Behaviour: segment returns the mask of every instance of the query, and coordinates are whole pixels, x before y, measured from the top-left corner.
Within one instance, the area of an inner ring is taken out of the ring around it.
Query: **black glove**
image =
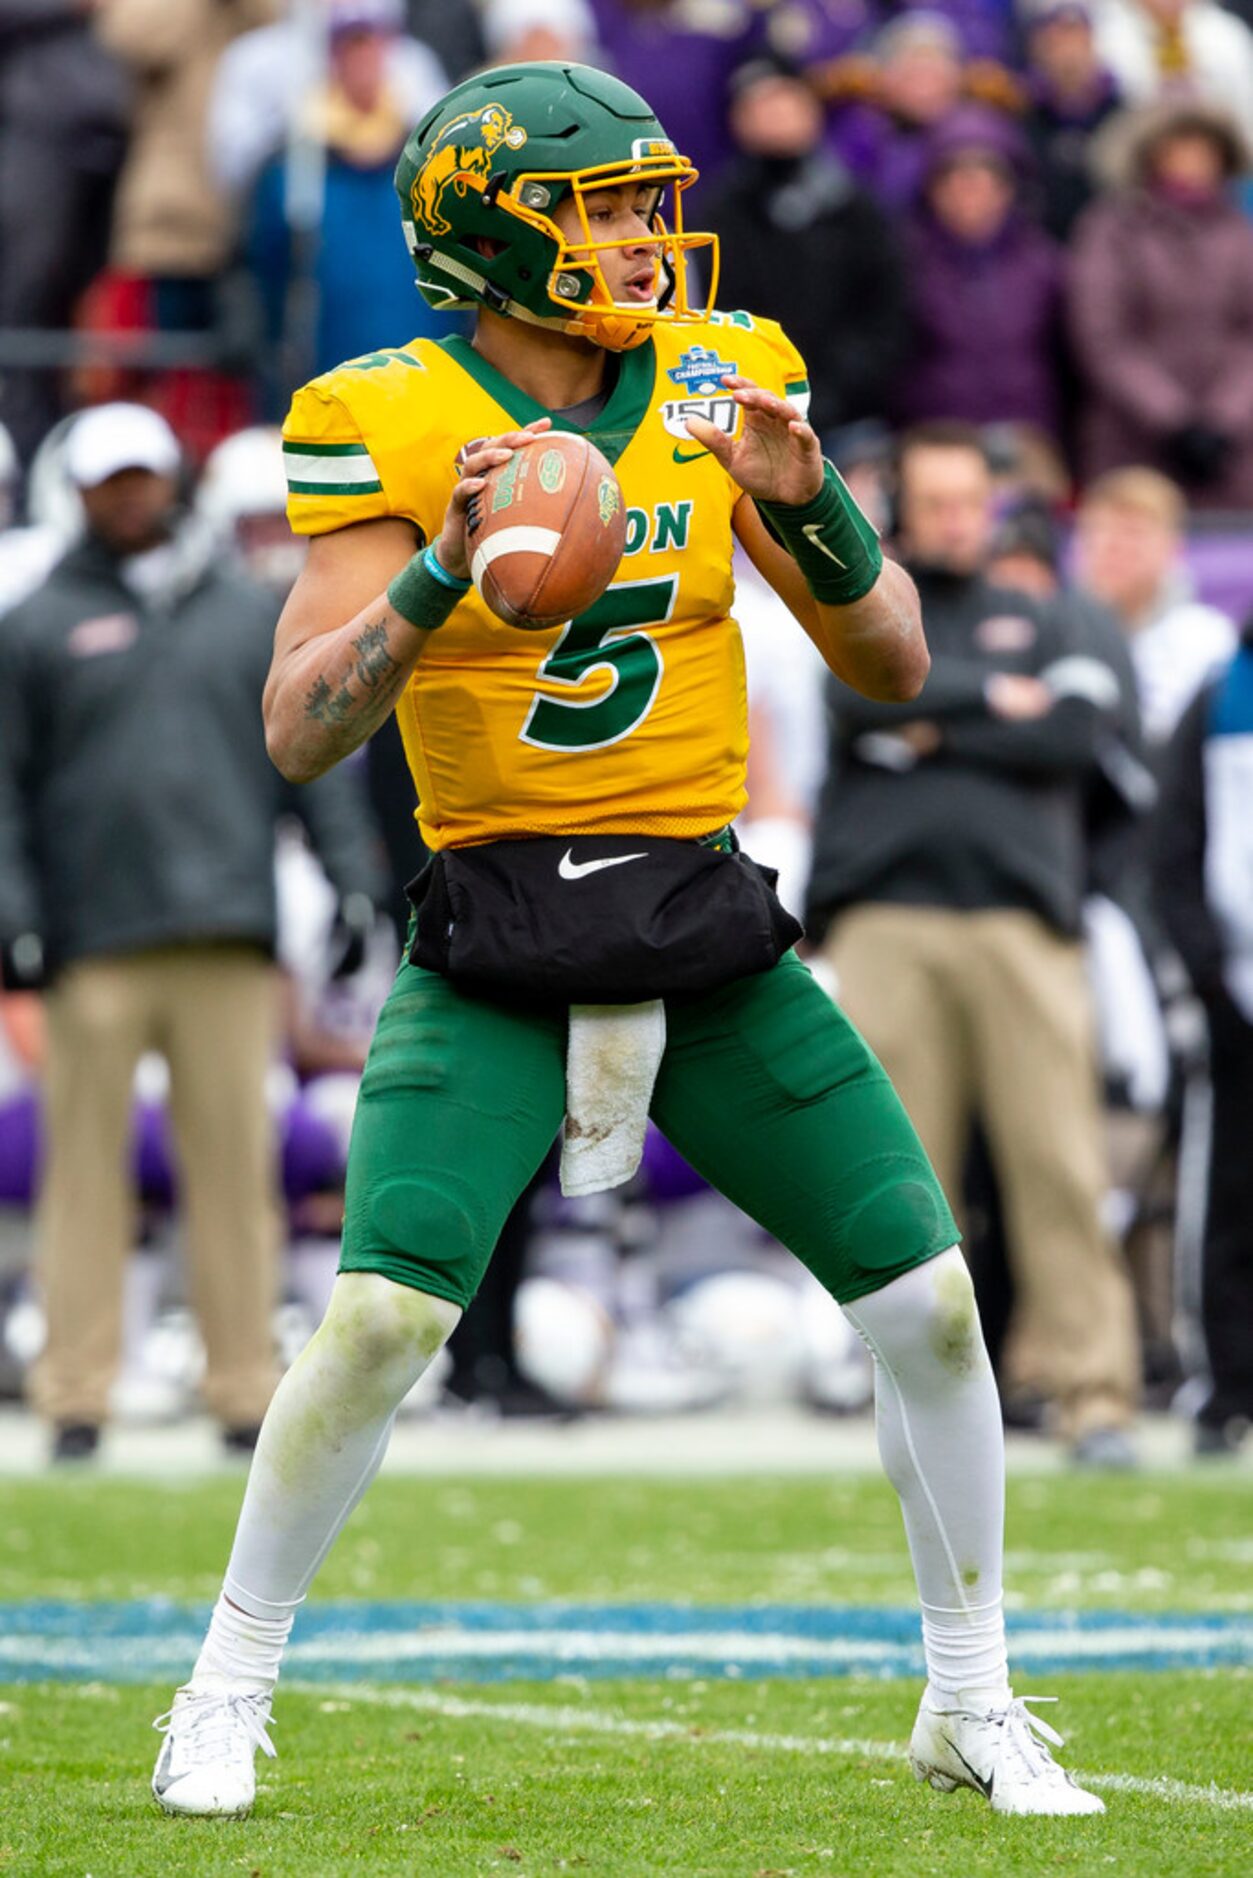
[[[328,939],[327,958],[327,974],[332,983],[349,977],[360,970],[365,961],[368,943],[377,919],[376,909],[369,895],[363,892],[355,892],[345,896],[339,904]]]
[[[1203,488],[1212,485],[1225,470],[1234,446],[1234,439],[1226,433],[1207,424],[1197,422],[1184,425],[1167,435],[1162,445],[1168,469],[1185,488]]]
[[[38,992],[44,989],[46,980],[43,942],[38,934],[28,931],[0,945],[0,984],[10,991]]]

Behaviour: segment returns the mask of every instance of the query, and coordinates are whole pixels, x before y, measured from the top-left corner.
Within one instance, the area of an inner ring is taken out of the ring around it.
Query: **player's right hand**
[[[521,429],[473,440],[464,446],[457,459],[459,479],[448,504],[440,534],[434,546],[437,559],[448,573],[458,579],[469,579],[470,575],[466,538],[468,508],[473,499],[483,488],[487,472],[505,463],[515,450],[529,444],[551,427],[551,419],[543,416]]]

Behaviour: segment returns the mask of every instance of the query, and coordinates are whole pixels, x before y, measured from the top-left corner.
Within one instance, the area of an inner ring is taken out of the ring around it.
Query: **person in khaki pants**
[[[1105,665],[1071,650],[1065,618],[1056,607],[989,584],[981,572],[993,524],[991,477],[978,434],[959,425],[934,425],[906,434],[899,458],[900,542],[921,597],[933,668],[916,705],[878,705],[832,682],[830,768],[817,820],[809,913],[838,979],[838,996],[896,1085],[951,1201],[958,1199],[973,1118],[982,1121],[1002,1194],[1020,1319],[1030,1337],[1007,1342],[1006,1367],[1016,1386],[1046,1394],[1077,1462],[1129,1466],[1136,1457],[1127,1431],[1138,1395],[1139,1363],[1130,1280],[1100,1216],[1106,1178],[1093,1019],[1078,933],[1084,866],[1082,792],[1118,710],[1118,682]]]
[[[65,466],[83,501],[85,533],[43,584],[0,622],[0,968],[5,986],[46,989],[45,1156],[36,1226],[36,1270],[47,1319],[46,1349],[30,1375],[31,1401],[55,1428],[54,1459],[84,1459],[96,1450],[120,1351],[122,1275],[133,1242],[135,1206],[128,1166],[133,1072],[142,1053],[157,1050],[167,1059],[189,1259],[189,1282],[206,1349],[205,1399],[231,1447],[251,1448],[278,1375],[269,1327],[277,1273],[276,1167],[264,1082],[276,1041],[274,834],[279,816],[295,810],[307,825],[345,909],[358,924],[381,890],[373,827],[357,778],[342,771],[294,792],[267,759],[260,706],[280,599],[218,556],[213,542],[182,522],[177,505],[178,442],[162,418],[142,407],[114,404],[84,413],[69,433]]]
[[[37,1216],[37,1273],[48,1326],[47,1343],[30,1379],[30,1401],[58,1430],[97,1429],[105,1419],[121,1341],[122,1270],[135,1242],[135,1199],[127,1165],[133,1075],[141,1054],[158,1050],[168,1061],[190,1292],[206,1351],[205,1402],[227,1432],[228,1445],[249,1446],[277,1379],[270,1323],[277,1282],[278,1217],[265,1080],[276,1042],[278,995],[274,966],[262,950],[243,944],[187,944],[77,960],[57,976],[46,997],[47,1037],[44,1114],[47,1148]]]

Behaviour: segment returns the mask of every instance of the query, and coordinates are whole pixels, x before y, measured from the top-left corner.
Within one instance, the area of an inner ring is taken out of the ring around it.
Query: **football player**
[[[292,523],[310,550],[279,627],[265,705],[270,752],[289,778],[313,778],[349,754],[395,709],[411,763],[421,832],[438,865],[554,853],[534,922],[559,921],[575,885],[606,892],[633,862],[632,892],[646,894],[650,866],[688,868],[713,897],[733,875],[704,865],[745,803],[746,703],[740,636],[731,616],[733,536],[844,681],[879,699],[913,699],[929,669],[916,596],[831,468],[805,418],[805,366],[777,324],[695,305],[692,281],[717,277],[714,238],[684,231],[683,196],[696,177],[639,95],[600,71],[555,63],[500,67],[458,85],[415,129],[396,172],[404,227],[421,290],[432,305],[478,311],[474,334],[355,359],[297,392],[285,429]],[[919,1591],[928,1678],[911,1744],[914,1773],[938,1787],[973,1786],[1002,1812],[1072,1814],[1103,1810],[1050,1756],[1058,1737],[1010,1693],[1002,1613],[1003,1456],[999,1403],[952,1217],[905,1113],[877,1062],[793,953],[719,983],[718,951],[739,933],[709,931],[713,987],[670,998],[651,1113],[689,1162],[801,1258],[841,1303],[876,1360],[880,1449],[900,1498]],[[380,1019],[362,1082],[350,1155],[340,1273],[323,1325],[281,1384],[262,1428],[222,1594],[189,1682],[176,1695],[152,1784],[167,1812],[247,1813],[284,1644],[318,1568],[380,1464],[396,1409],[472,1299],[504,1218],[551,1144],[565,1108],[566,1008],[467,988],[452,975],[406,961]],[[541,446],[550,426],[586,434],[612,462],[627,509],[626,554],[604,598],[568,626],[536,634],[503,625],[470,585],[466,517],[490,470]],[[605,921],[583,926],[592,953]]]

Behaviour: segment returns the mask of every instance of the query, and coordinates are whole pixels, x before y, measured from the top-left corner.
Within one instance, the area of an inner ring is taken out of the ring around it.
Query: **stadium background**
[[[76,411],[128,399],[160,410],[182,444],[189,518],[276,591],[294,575],[273,427],[293,386],[337,360],[441,330],[414,292],[389,180],[399,142],[444,86],[488,60],[582,57],[637,84],[702,171],[687,217],[724,237],[723,304],[782,318],[809,358],[816,425],[876,520],[891,531],[893,435],[920,419],[979,425],[992,458],[1003,565],[1119,605],[1083,539],[1085,493],[1104,472],[1148,464],[1172,484],[1186,523],[1136,668],[1150,764],[1253,603],[1253,250],[1246,139],[1253,139],[1253,25],[1235,0],[951,0],[925,9],[845,0],[196,0],[0,3],[0,607],[35,592],[80,526],[63,450]],[[771,1870],[1026,1869],[1032,1846],[910,1790],[896,1751],[918,1666],[904,1548],[874,1461],[866,1366],[822,1292],[654,1139],[632,1190],[572,1206],[543,1177],[512,1224],[493,1284],[453,1358],[408,1407],[388,1468],[327,1569],[293,1668],[283,1792],[236,1841],[212,1827],[196,1870],[413,1869],[401,1829],[423,1834],[423,1869]],[[1136,951],[1105,958],[1090,926],[1111,1158],[1108,1214],[1134,1275],[1146,1379],[1137,1473],[1077,1476],[1030,1391],[1012,1393],[1009,1579],[1023,1671],[1065,1694],[1074,1752],[1114,1817],[1049,1849],[1065,1868],[1197,1871],[1243,1870],[1249,1805],[1250,1477],[1236,1430],[1198,1458],[1192,1418],[1207,1391],[1200,1300],[1208,1089],[1204,1017],[1152,922],[1133,921]],[[47,1469],[48,1433],[19,1403],[43,1330],[29,1263],[38,1151],[40,1001],[8,956],[0,1007],[0,1391],[0,1747],[21,1806],[0,1831],[0,1868],[35,1872],[182,1869],[144,1813],[145,1717],[182,1664],[215,1588],[240,1490],[196,1395],[202,1357],[186,1299],[163,1063],[145,1058],[134,1093],[142,1233],[127,1279],[124,1358],[97,1467]],[[361,770],[359,842],[377,858],[378,917],[338,900],[297,821],[281,830],[278,859],[287,1040],[271,1076],[288,1223],[278,1341],[288,1361],[316,1323],[333,1269],[339,1179],[359,1056],[395,960],[408,816],[396,817],[395,754],[382,737]],[[758,753],[744,835],[801,905],[827,755],[822,682],[800,635],[746,575],[741,600]],[[1219,150],[1223,202],[1189,200],[1185,178],[1145,236],[1146,155],[1173,124]],[[1012,1322],[1013,1288],[993,1177],[979,1154],[969,1168],[969,1241],[989,1325]],[[375,1727],[373,1798],[342,1769],[342,1743]],[[1170,402],[1203,351],[1223,395]]]

